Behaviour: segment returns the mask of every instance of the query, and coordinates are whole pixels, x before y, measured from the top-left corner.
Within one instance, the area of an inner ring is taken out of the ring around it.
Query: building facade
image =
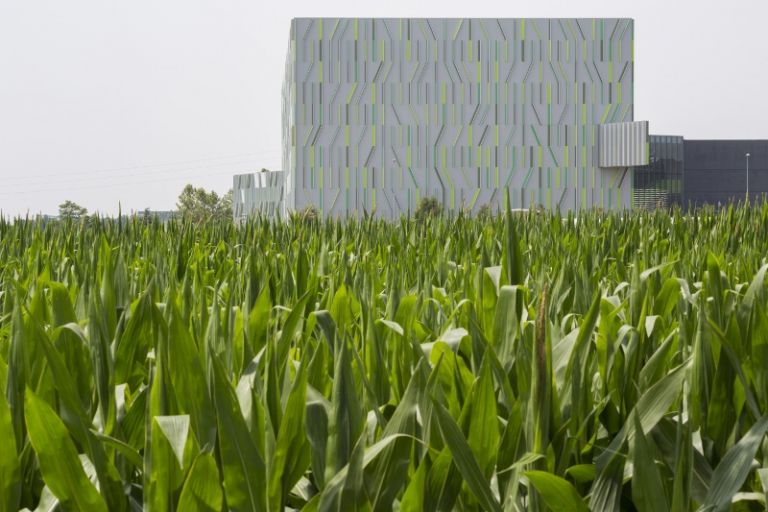
[[[283,91],[283,128],[284,212],[315,206],[326,216],[358,215],[367,212],[390,218],[413,212],[419,200],[427,195],[440,199],[447,210],[477,209],[485,204],[501,208],[508,188],[513,209],[540,205],[563,211],[594,207],[618,209],[632,207],[632,166],[647,163],[647,124],[633,124],[634,67],[633,63],[634,27],[632,19],[389,19],[301,18],[292,20]]]
[[[687,140],[680,136],[664,136],[650,135],[650,164],[634,168],[634,208],[647,209],[672,207],[695,208],[706,205],[719,206],[742,202],[746,199],[748,189],[750,201],[764,200],[768,194],[768,140]]]
[[[684,140],[685,163],[684,184],[684,206],[689,207],[696,207],[708,204],[716,206],[745,201],[748,188],[750,200],[764,199],[768,191],[768,140]],[[749,175],[749,188],[747,184],[747,175]],[[747,167],[747,154],[749,154],[749,162]]]
[[[683,192],[683,179],[685,167],[684,139],[680,136],[650,135],[649,140],[650,161],[648,165],[636,167],[634,171],[633,185],[634,189],[634,201],[633,206],[638,209],[653,209],[680,206],[684,205]]]
[[[278,217],[282,215],[284,196],[284,173],[280,171],[264,171],[246,174],[235,175],[233,182],[233,198],[232,202],[234,219],[241,222],[250,215],[260,215],[268,217]]]
[[[277,217],[312,206],[325,216],[336,217],[371,213],[392,219],[413,212],[422,197],[435,197],[450,211],[504,208],[508,190],[512,209],[543,207],[561,210],[679,207],[726,204],[747,198],[758,199],[768,194],[768,140],[689,140],[679,136],[648,135],[648,122],[634,120],[634,24],[632,19],[495,19],[297,18],[291,24],[282,95],[283,171],[235,176],[233,211],[238,220],[254,213]]]

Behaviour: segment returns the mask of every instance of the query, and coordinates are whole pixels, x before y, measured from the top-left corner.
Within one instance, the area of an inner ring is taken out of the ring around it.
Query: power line
[[[232,176],[237,173],[230,170],[225,171],[183,176],[167,176],[152,180],[144,180],[121,182],[108,182],[97,184],[89,184],[50,188],[34,189],[29,189],[21,191],[0,191],[0,196],[17,195],[24,193],[26,194],[47,192],[68,191],[113,188],[128,185],[136,185],[166,181],[205,177],[212,176],[219,176],[228,175]],[[210,169],[212,166],[201,166],[197,169]],[[196,168],[187,168],[191,170]]]
[[[178,168],[166,169],[160,169],[143,172],[120,173],[127,177],[144,176],[154,176],[158,175],[184,173],[192,169],[227,166],[246,165],[255,166],[254,158],[247,160],[216,162],[199,166],[186,166]],[[59,180],[45,180],[43,184],[38,180],[28,182],[4,183],[5,188],[22,188],[39,185],[60,184],[68,184],[72,181],[70,177],[61,176]],[[88,176],[86,181],[91,182],[95,180],[112,180],[121,178],[123,176],[107,175],[98,175],[96,176]]]
[[[97,169],[86,171],[64,172],[23,177],[9,178],[5,180],[16,180],[28,178],[39,179],[78,176],[84,176],[93,177],[92,174],[100,174],[131,171],[136,170],[171,166],[178,167],[179,165],[192,164],[214,160],[210,163],[215,166],[215,160],[226,160],[254,155],[254,159],[259,155],[267,154],[269,152],[262,152],[258,153],[248,153],[211,157],[173,162],[160,163],[121,167]],[[155,172],[164,172],[164,170],[159,170]],[[277,150],[272,153],[281,151]]]
[[[4,178],[4,185],[9,180],[27,179],[30,178],[40,179],[72,176],[89,176],[93,174],[110,173],[157,167],[176,166],[184,164],[191,164],[213,160],[223,160],[243,157],[251,155],[255,157],[260,155],[280,153],[283,150],[277,149],[270,149],[255,152],[227,155],[214,156],[188,160],[184,160],[150,164],[145,164],[121,167],[93,169],[88,171],[60,172],[49,174],[36,174],[32,176]]]

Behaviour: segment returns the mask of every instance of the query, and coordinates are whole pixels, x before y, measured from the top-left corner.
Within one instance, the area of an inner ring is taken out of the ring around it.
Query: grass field
[[[641,510],[763,510],[768,483],[768,299],[765,280],[768,251],[768,205],[684,215],[663,212],[623,215],[594,212],[563,218],[546,213],[512,214],[493,219],[437,218],[424,223],[365,221],[194,225],[105,221],[42,224],[0,221],[0,511],[20,509],[102,511],[285,510]]]

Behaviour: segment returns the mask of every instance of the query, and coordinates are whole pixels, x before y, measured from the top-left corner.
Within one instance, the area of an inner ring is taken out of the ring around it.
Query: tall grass
[[[641,510],[761,510],[768,490],[768,298],[765,281],[768,259],[768,205],[684,215],[660,213],[616,214],[593,212],[563,218],[547,213],[515,214],[492,219],[432,218],[422,221],[272,222],[256,219],[242,226],[100,220],[78,223],[0,222],[0,510],[285,510]]]

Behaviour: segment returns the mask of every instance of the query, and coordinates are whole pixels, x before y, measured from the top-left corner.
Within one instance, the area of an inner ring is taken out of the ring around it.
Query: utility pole
[[[746,198],[748,202],[749,200],[749,160],[750,154],[746,152]]]

